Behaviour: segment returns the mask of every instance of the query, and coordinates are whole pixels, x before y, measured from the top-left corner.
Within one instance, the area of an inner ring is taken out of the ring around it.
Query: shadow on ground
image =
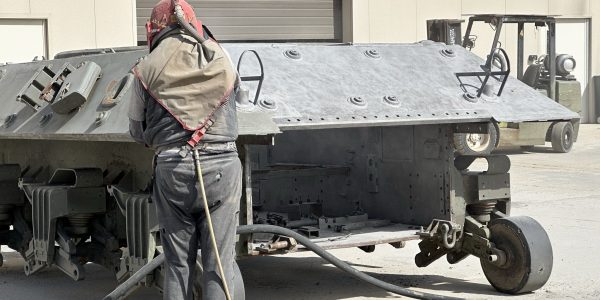
[[[377,298],[393,298],[393,295],[371,285],[363,282],[315,257],[261,257],[246,259],[239,261],[246,285],[247,299],[271,299],[279,294],[287,299],[345,299],[359,296]],[[367,271],[366,273],[378,279],[403,287],[416,288],[433,292],[442,291],[447,295],[451,295],[465,297],[467,292],[469,297],[482,298],[491,295],[504,295],[495,291],[490,285],[466,281],[462,279],[436,275],[383,274]],[[381,268],[378,266],[362,265],[351,264],[362,269],[368,268],[374,270]]]
[[[536,146],[534,147],[525,149],[517,148],[503,148],[493,151],[493,154],[512,155],[534,154],[538,153],[543,154],[565,154],[563,153],[559,153],[555,151],[554,151],[552,147],[542,146]]]

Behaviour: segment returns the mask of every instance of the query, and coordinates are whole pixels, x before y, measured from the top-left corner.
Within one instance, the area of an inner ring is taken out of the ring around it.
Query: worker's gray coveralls
[[[164,285],[164,299],[176,300],[181,299],[192,299],[196,268],[197,248],[201,249],[203,270],[202,299],[225,299],[211,243],[192,154],[182,157],[178,154],[179,148],[190,139],[192,132],[186,130],[161,106],[149,95],[140,82],[136,80],[129,114],[130,122],[130,133],[135,140],[157,150],[155,162],[155,175],[152,198],[156,203],[162,243],[166,259],[166,277]],[[237,135],[237,122],[235,106],[235,93],[231,93],[231,100],[217,111],[213,117],[214,123],[197,147],[200,151],[203,175],[217,243],[230,292],[234,292],[234,261],[235,231],[238,223],[239,205],[241,194],[241,166],[235,146]]]

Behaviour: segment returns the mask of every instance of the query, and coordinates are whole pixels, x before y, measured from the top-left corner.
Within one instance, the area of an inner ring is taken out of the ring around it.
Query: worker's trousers
[[[156,204],[160,228],[160,235],[166,259],[166,267],[163,299],[175,300],[194,299],[194,284],[196,280],[197,254],[201,254],[202,272],[202,299],[215,300],[226,299],[212,247],[199,184],[196,174],[192,151],[184,158],[175,152],[164,151],[157,155],[155,162],[155,180],[153,188],[153,198]],[[239,205],[241,194],[241,164],[236,150],[225,151],[201,152],[201,163],[206,191],[218,248],[230,293],[234,292],[235,229],[238,223]]]

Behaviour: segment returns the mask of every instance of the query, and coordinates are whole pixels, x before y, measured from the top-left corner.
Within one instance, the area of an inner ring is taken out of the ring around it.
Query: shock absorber
[[[71,234],[76,235],[85,235],[88,231],[90,219],[94,216],[90,213],[78,213],[80,214],[75,214],[67,216],[68,221],[70,226],[66,228]]]
[[[491,219],[491,215],[497,203],[497,200],[489,200],[485,201],[481,201],[467,205],[466,209],[469,214],[478,221],[482,223],[488,223]]]

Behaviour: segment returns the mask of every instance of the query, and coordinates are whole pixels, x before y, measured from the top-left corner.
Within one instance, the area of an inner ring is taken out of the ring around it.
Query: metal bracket
[[[423,239],[419,244],[420,252],[415,257],[415,262],[418,267],[423,267],[427,266],[444,255],[452,251],[457,250],[459,244],[458,242],[463,236],[462,226],[453,222],[445,220],[434,219],[426,230],[421,229],[421,231],[416,233]]]
[[[86,236],[88,229],[88,223],[94,213],[102,213],[106,211],[106,202],[105,189],[101,186],[103,177],[101,169],[57,169],[47,185],[39,185],[21,183],[20,185],[32,206],[33,237],[26,252],[25,274],[30,275],[48,266],[56,264],[72,278],[79,280],[83,278],[83,270],[78,264],[73,262],[76,257],[75,246],[72,242],[72,236]],[[55,247],[55,242],[59,242],[59,247]],[[63,218],[59,223],[59,218]]]
[[[67,63],[61,67],[62,71],[58,74],[52,70],[52,64],[42,66],[36,71],[32,77],[21,90],[17,95],[16,100],[25,103],[37,111],[37,110],[46,105],[46,101],[39,99],[44,97],[44,92],[49,92],[49,91],[59,75],[69,69],[66,67],[70,64]],[[55,89],[54,93],[59,89]]]
[[[486,64],[481,66],[482,71],[476,72],[459,72],[455,73],[455,75],[459,81],[461,86],[466,94],[467,95],[471,95],[464,87],[469,85],[462,82],[461,77],[477,77],[481,82],[481,86],[477,88],[476,98],[480,98],[484,90],[490,77],[497,76],[502,76],[501,86],[498,90],[497,95],[501,96],[505,85],[508,79],[510,72],[510,64],[508,56],[505,50],[501,48],[496,48],[486,62]],[[501,53],[506,61],[506,70],[496,71],[492,71],[492,64],[493,58],[492,56],[496,53]],[[481,78],[483,75],[483,81]]]
[[[154,256],[156,249],[155,235],[158,230],[158,221],[156,211],[156,207],[152,202],[149,194],[141,193],[130,193],[117,186],[108,186],[108,193],[115,198],[118,205],[126,219],[126,234],[128,251],[124,254],[126,265],[125,267],[120,267],[120,272],[129,272],[130,275],[134,273],[149,262]],[[119,272],[116,277],[122,276]]]
[[[457,242],[462,236],[463,231],[461,225],[445,220],[434,219],[431,223],[426,230],[422,230],[417,234],[423,239],[427,239],[436,240],[440,242],[446,249],[450,249],[454,248]]]
[[[87,99],[101,74],[101,67],[94,62],[86,61],[75,67],[69,63],[66,63],[55,72],[51,69],[52,65],[44,66],[39,69],[17,95],[17,100],[25,103],[37,111],[48,104],[51,104],[52,110],[61,114],[65,114],[82,105]]]
[[[256,50],[247,50],[241,53],[238,61],[237,68],[238,76],[239,74],[242,60],[247,53],[253,53],[257,59],[260,67],[260,75],[256,76],[240,76],[240,80],[243,82],[248,81],[258,81],[258,86],[253,103],[255,106],[258,102],[259,97],[264,79],[264,67],[261,59],[259,55]]]
[[[506,253],[503,251],[496,248],[494,244],[490,240],[490,231],[487,226],[479,222],[474,218],[468,215],[465,219],[465,231],[456,250],[447,254],[447,259],[449,263],[453,264],[463,259],[470,254],[493,263],[501,265],[506,261]]]
[[[447,253],[449,250],[443,247],[442,247],[432,240],[424,240],[419,243],[420,252],[415,256],[415,262],[418,267],[425,267],[427,266]]]

